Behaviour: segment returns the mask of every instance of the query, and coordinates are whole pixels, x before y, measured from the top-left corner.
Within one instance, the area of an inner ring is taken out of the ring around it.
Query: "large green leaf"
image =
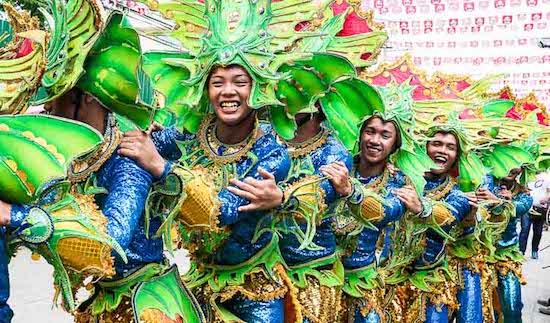
[[[512,169],[527,165],[535,164],[532,154],[519,147],[508,145],[496,145],[491,152],[487,152],[483,160],[485,165],[486,166],[491,169],[491,174],[497,178],[500,179],[507,176]]]
[[[66,177],[66,169],[70,162],[78,156],[89,153],[98,147],[102,140],[102,136],[89,126],[79,123],[48,116],[34,115],[21,115],[19,116],[0,116],[0,123],[0,191],[0,199],[8,202],[22,204],[30,202],[38,198],[44,185],[53,180]]]
[[[145,282],[140,283],[136,288],[132,300],[134,305],[136,322],[139,321],[140,316],[146,309],[155,309],[160,311],[174,321],[178,320],[178,316],[185,322],[205,322],[205,318],[198,303],[191,292],[184,286],[178,273],[176,266],[173,266],[167,273],[153,278]]]
[[[85,72],[78,82],[78,87],[94,96],[107,108],[114,112],[123,116],[134,123],[142,130],[147,129],[151,123],[155,112],[152,87],[149,79],[141,70],[141,50],[139,37],[136,31],[130,27],[121,13],[115,12],[109,18],[108,24],[101,36],[94,45],[87,58],[84,66]]]

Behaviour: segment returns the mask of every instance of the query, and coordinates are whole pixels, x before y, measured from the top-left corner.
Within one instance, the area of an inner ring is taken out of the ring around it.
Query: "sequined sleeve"
[[[513,203],[516,209],[516,217],[520,217],[527,213],[531,207],[533,203],[533,198],[527,193],[518,193],[513,199]]]
[[[462,222],[466,217],[470,211],[470,205],[468,200],[464,194],[460,190],[456,184],[451,191],[445,199],[445,202],[451,206],[450,212],[451,212],[455,219],[455,223]]]
[[[155,132],[151,134],[155,146],[162,157],[168,160],[175,161],[181,157],[181,152],[177,145],[177,141],[185,140],[185,136],[173,126],[171,126],[163,130]]]
[[[152,176],[140,167],[133,161],[125,157],[113,155],[107,162],[99,173],[99,178],[100,182],[109,192],[102,211],[109,221],[107,225],[108,232],[120,245],[124,250],[128,247],[139,225],[139,221],[145,206],[145,201],[151,187],[152,181]]]
[[[260,167],[274,175],[276,182],[282,181],[286,176],[290,168],[290,159],[284,147],[275,143],[275,141],[268,141],[264,140],[265,144],[259,146],[254,153],[260,158],[258,162],[251,170],[248,176],[258,179],[262,178],[258,172],[258,167]],[[218,195],[218,197],[222,204],[219,220],[221,225],[229,225],[238,222],[242,217],[246,217],[250,213],[246,212],[239,212],[238,207],[248,204],[248,200],[237,196],[225,189],[222,189]]]
[[[349,172],[351,171],[353,162],[351,156],[345,149],[341,149],[331,154],[330,158],[326,158],[324,165],[328,165],[337,162],[341,162],[345,164]],[[332,204],[336,200],[341,197],[336,192],[331,182],[327,179],[320,184],[321,188],[325,191],[325,204],[328,205]]]
[[[31,205],[24,205],[12,204],[12,207],[10,217],[10,223],[8,227],[8,228],[12,230],[18,228],[29,213],[29,212],[32,207]]]

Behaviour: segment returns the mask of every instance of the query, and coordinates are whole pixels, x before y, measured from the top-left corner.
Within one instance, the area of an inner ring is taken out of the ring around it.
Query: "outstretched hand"
[[[243,181],[236,179],[231,180],[231,183],[237,187],[228,186],[227,190],[232,193],[240,197],[247,199],[250,203],[246,205],[239,207],[238,211],[243,212],[272,209],[282,204],[283,192],[276,184],[274,175],[259,167],[258,172],[263,179],[258,180],[251,177],[246,177]]]
[[[330,164],[321,166],[319,169],[323,175],[328,177],[332,185],[337,193],[342,196],[349,196],[352,192],[352,185],[349,179],[349,174],[348,170],[346,166],[343,162],[337,162]]]
[[[146,131],[135,130],[125,133],[123,138],[122,138],[118,154],[132,159],[156,178],[160,177],[164,171],[164,160],[155,147],[150,135],[152,131],[156,131],[155,124]]]
[[[419,214],[423,211],[419,196],[413,186],[409,185],[404,186],[393,190],[393,192],[404,204],[406,208],[415,214]]]
[[[10,224],[11,216],[11,208],[12,208],[11,204],[1,201],[0,202],[0,226],[7,226]]]

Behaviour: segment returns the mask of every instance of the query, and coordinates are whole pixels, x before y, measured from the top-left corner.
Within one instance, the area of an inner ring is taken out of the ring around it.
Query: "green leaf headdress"
[[[50,101],[64,94],[75,86],[94,96],[108,109],[128,119],[142,129],[146,129],[151,122],[155,111],[152,107],[154,103],[154,94],[149,80],[141,70],[140,61],[141,49],[138,34],[131,27],[120,12],[115,11],[105,20],[106,15],[100,2],[95,0],[48,0],[39,3],[38,7],[51,34],[47,53],[48,63],[39,93],[34,99],[34,105]]]
[[[17,10],[5,2],[3,6],[5,15],[9,20],[0,19],[0,114],[15,114],[24,113],[28,106],[29,98],[36,92],[46,65],[46,41],[47,33],[40,29],[38,18],[30,16],[28,12]]]
[[[479,109],[487,113],[472,119],[460,119],[457,111],[442,109],[430,118],[425,113],[423,116],[428,126],[421,128],[419,135],[424,141],[429,141],[433,134],[439,132],[452,133],[456,136],[460,149],[458,159],[459,184],[462,190],[466,192],[476,190],[483,182],[486,175],[490,173],[498,177],[504,172],[508,173],[513,168],[532,162],[532,157],[524,150],[509,144],[515,141],[519,142],[523,141],[525,137],[522,130],[523,126],[515,120],[500,117],[489,108],[497,105],[507,105],[502,102],[489,101]],[[433,120],[430,124],[429,120]]]
[[[374,116],[379,116],[386,122],[390,121],[396,123],[402,146],[390,157],[392,162],[406,175],[410,178],[415,188],[421,195],[425,184],[424,174],[432,168],[437,167],[427,155],[425,150],[421,148],[412,132],[416,125],[415,118],[415,113],[413,109],[413,105],[412,92],[415,87],[409,84],[410,80],[399,85],[393,79],[388,85],[377,87],[383,98],[385,106],[385,110],[375,112]],[[369,120],[366,117],[364,121]]]
[[[349,52],[355,54],[367,41],[363,35],[336,37],[343,24],[343,15],[319,19],[330,1],[325,1],[320,6],[309,0],[294,0],[275,2],[266,0],[222,1],[210,1],[200,2],[185,0],[181,1],[144,1],[154,10],[161,11],[166,18],[176,21],[176,30],[160,32],[177,40],[188,49],[188,53],[148,53],[144,55],[144,68],[151,78],[156,89],[165,96],[166,107],[178,115],[178,125],[192,132],[196,132],[203,117],[212,112],[206,97],[205,85],[209,74],[214,66],[241,65],[254,79],[248,105],[254,109],[270,107],[272,121],[276,129],[283,138],[292,139],[296,126],[292,117],[297,111],[314,110],[315,103],[319,101],[332,125],[350,150],[356,149],[354,139],[358,133],[357,117],[350,110],[338,117],[348,115],[354,118],[342,123],[336,122],[338,110],[366,100],[370,110],[382,108],[375,90],[357,79],[352,64],[341,56],[328,52]],[[319,28],[296,30],[298,23],[320,19],[321,23]],[[386,37],[384,32],[378,32],[376,46],[381,46]],[[354,112],[360,115],[363,111]]]

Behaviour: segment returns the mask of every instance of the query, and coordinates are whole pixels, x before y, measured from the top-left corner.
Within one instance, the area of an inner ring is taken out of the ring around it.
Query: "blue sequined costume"
[[[129,158],[119,156],[115,150],[119,142],[120,134],[113,117],[109,116],[106,125],[105,141],[104,146],[113,148],[101,149],[99,155],[94,156],[96,170],[85,171],[78,175],[81,179],[85,179],[91,176],[94,180],[96,186],[105,189],[108,193],[95,195],[95,202],[104,215],[108,220],[107,231],[123,249],[127,257],[127,264],[114,252],[115,262],[115,275],[112,280],[121,279],[131,273],[151,263],[162,264],[164,260],[162,239],[152,237],[160,225],[160,221],[156,218],[151,220],[149,232],[145,233],[144,208],[146,199],[152,184],[153,179],[151,175]],[[32,207],[25,205],[13,205],[12,210],[13,225],[17,225],[29,212]],[[77,314],[77,320],[87,320],[87,314]],[[114,310],[120,303],[122,299],[118,299],[109,311]],[[79,184],[76,179],[73,183],[73,191]],[[133,318],[130,311],[129,315],[122,317],[126,319]],[[93,302],[102,302],[101,297],[97,297]]]
[[[533,203],[533,199],[526,190],[517,183],[515,181],[509,190],[512,194],[512,202],[515,208],[515,215],[509,221],[502,235],[496,244],[496,250],[495,257],[498,261],[496,264],[496,269],[498,276],[498,297],[502,313],[497,313],[498,316],[503,318],[505,322],[522,322],[522,316],[521,314],[523,306],[521,294],[521,284],[524,282],[521,274],[521,263],[523,258],[519,249],[519,235],[517,225],[522,216],[526,215]],[[500,198],[503,197],[499,194],[502,187],[495,185],[492,189],[493,193]]]
[[[180,159],[171,171],[177,173],[179,168],[190,169],[194,176],[200,174],[207,184],[198,189],[212,191],[216,194],[215,218],[208,228],[195,229],[183,226],[182,233],[185,247],[189,249],[192,257],[192,268],[183,278],[202,303],[207,319],[231,317],[236,317],[248,322],[283,322],[283,298],[288,289],[283,283],[279,266],[281,257],[278,251],[277,236],[268,231],[264,231],[255,236],[260,230],[268,227],[272,222],[272,215],[266,211],[239,212],[238,207],[245,205],[248,201],[231,193],[226,189],[231,178],[242,179],[246,177],[261,178],[258,172],[258,166],[275,175],[276,181],[282,181],[286,176],[291,165],[285,147],[277,142],[270,125],[262,124],[254,130],[249,139],[250,147],[243,147],[233,154],[231,146],[227,146],[216,140],[211,132],[212,118],[206,118],[202,124],[200,133],[196,135],[187,132],[181,133],[173,127],[153,134],[153,140],[160,154],[168,160]],[[189,221],[195,221],[205,211],[194,205],[187,207],[188,200],[202,197],[193,195],[188,187],[186,199],[179,214],[188,214]]]
[[[357,180],[354,185],[354,191],[348,201],[349,208],[353,215],[353,219],[344,215],[338,215],[337,224],[338,233],[342,234],[339,238],[339,245],[343,253],[342,260],[345,270],[345,279],[343,289],[346,295],[342,304],[348,320],[356,322],[379,322],[385,320],[385,315],[383,311],[384,285],[382,278],[378,274],[378,261],[376,257],[376,246],[382,230],[392,222],[397,221],[402,217],[405,211],[405,206],[391,190],[405,186],[405,177],[402,172],[386,167],[383,173],[363,179],[357,172],[353,175]],[[386,201],[383,205],[367,194],[376,193]],[[375,226],[365,225],[366,222]]]
[[[9,275],[8,268],[8,256],[6,248],[6,243],[5,239],[6,229],[4,228],[0,228],[0,323],[6,323],[10,322],[13,316],[13,312],[7,303],[10,293]]]
[[[317,195],[319,200],[315,199],[320,214],[307,214],[310,218],[310,225],[316,226],[312,241],[313,247],[300,248],[301,244],[296,235],[297,231],[305,233],[308,225],[302,217],[294,218],[292,213],[283,222],[284,229],[279,242],[280,251],[288,268],[288,274],[294,284],[300,291],[297,296],[301,314],[305,322],[314,321],[330,322],[337,320],[343,277],[342,265],[336,252],[336,242],[333,227],[333,217],[327,216],[333,203],[339,196],[328,179],[324,179],[319,183],[318,192],[311,192]],[[290,187],[296,187],[317,179],[323,176],[318,168],[337,162],[342,162],[351,170],[352,160],[351,156],[338,140],[328,130],[323,128],[320,133],[306,142],[297,144],[287,143],[292,166],[285,183]],[[289,200],[295,198],[300,201],[300,197],[288,196]],[[284,217],[288,212],[283,211],[278,215]],[[310,207],[303,207],[310,212]]]
[[[411,286],[415,286],[407,306],[407,320],[415,320],[418,315],[425,316],[425,322],[448,322],[449,306],[453,309],[457,307],[454,301],[452,278],[448,268],[446,245],[447,239],[433,228],[429,228],[425,233],[425,248],[419,257],[413,263],[413,273],[410,278]],[[446,204],[434,204],[432,213],[432,217],[445,233],[449,233],[451,229],[463,220],[469,212],[470,208],[468,200],[460,190],[455,180],[447,176],[441,179],[427,179],[424,191],[424,196],[436,202],[441,201]],[[476,300],[480,301],[479,294]]]

